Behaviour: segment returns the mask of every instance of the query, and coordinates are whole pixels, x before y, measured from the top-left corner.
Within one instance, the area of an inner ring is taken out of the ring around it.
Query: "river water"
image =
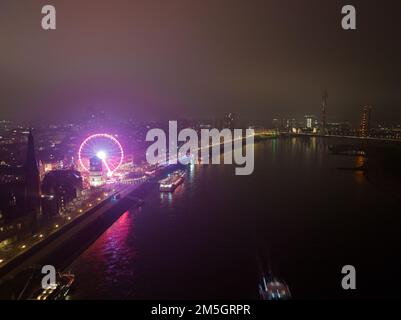
[[[311,138],[286,138],[255,143],[255,172],[249,176],[236,176],[232,165],[201,165],[189,167],[185,182],[172,194],[161,194],[155,184],[144,194],[145,206],[127,211],[68,267],[77,276],[71,299],[256,299],[259,271],[258,262],[262,256],[267,258],[274,274],[287,282],[295,298],[305,299],[314,298],[392,297],[399,294],[401,240],[400,233],[401,211],[398,202],[375,185],[371,184],[361,172],[342,170],[338,167],[354,167],[364,162],[363,158],[328,154],[328,145],[337,143],[335,139]],[[344,265],[352,265],[356,268],[357,291],[344,291],[341,286],[341,270]]]

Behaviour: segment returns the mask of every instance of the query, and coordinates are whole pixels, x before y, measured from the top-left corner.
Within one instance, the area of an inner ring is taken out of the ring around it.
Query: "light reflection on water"
[[[340,167],[354,167],[363,164],[364,158],[329,155],[327,141],[319,138],[309,139],[292,139],[272,140],[255,144],[255,173],[250,176],[235,176],[234,167],[229,165],[195,165],[188,167],[185,181],[171,194],[158,192],[157,185],[145,195],[145,207],[128,211],[70,266],[77,279],[73,298],[160,299],[255,298],[258,278],[257,253],[262,251],[270,255],[273,271],[289,283],[294,296],[299,298],[318,297],[340,297],[344,294],[338,282],[341,266],[354,263],[359,271],[358,294],[371,293],[375,285],[369,278],[378,270],[386,270],[386,275],[393,280],[397,277],[400,266],[396,256],[400,249],[398,226],[400,222],[399,207],[393,200],[370,184],[359,171],[336,169]],[[390,292],[392,286],[389,280],[389,287],[382,283]]]
[[[364,173],[361,169],[361,171],[355,171],[354,176],[355,176],[355,180],[358,184],[362,184],[367,181]],[[356,156],[355,159],[355,167],[357,168],[362,167],[365,165],[365,161],[366,159],[362,156]]]

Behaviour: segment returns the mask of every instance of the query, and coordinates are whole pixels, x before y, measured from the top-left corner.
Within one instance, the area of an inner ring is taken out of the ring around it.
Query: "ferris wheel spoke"
[[[108,172],[107,171],[108,175],[110,175],[112,174],[112,169],[111,171],[110,167],[105,159],[102,160],[104,165],[106,168]]]

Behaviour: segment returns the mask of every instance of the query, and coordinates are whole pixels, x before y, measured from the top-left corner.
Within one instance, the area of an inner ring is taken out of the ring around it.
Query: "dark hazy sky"
[[[143,118],[193,116],[207,117],[233,111],[246,118],[267,119],[273,116],[298,116],[307,113],[320,114],[320,93],[327,87],[329,94],[328,120],[357,119],[363,105],[373,105],[375,118],[401,118],[401,36],[401,1],[273,0],[256,1],[214,0],[159,1],[145,0],[0,0],[0,96],[1,118],[29,121],[62,119],[80,115],[90,107]],[[357,11],[357,31],[345,31],[341,29],[341,7],[345,4],[355,4]],[[45,31],[41,29],[41,7],[46,4],[53,4],[57,10],[57,31]]]

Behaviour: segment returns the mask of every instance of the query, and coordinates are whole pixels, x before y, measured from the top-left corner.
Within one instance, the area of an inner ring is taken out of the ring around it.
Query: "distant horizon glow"
[[[78,7],[71,1],[57,1],[57,12],[62,15],[62,25],[51,31],[40,28],[41,15],[32,1],[2,0],[1,5],[1,20],[0,36],[2,40],[0,90],[3,115],[10,119],[31,124],[79,122],[88,118],[97,123],[102,119],[106,121],[106,129],[114,117],[164,121],[178,117],[216,119],[226,113],[236,113],[240,120],[270,125],[273,118],[297,118],[307,114],[322,114],[322,91],[328,91],[326,112],[328,122],[339,121],[358,123],[361,108],[368,103],[374,107],[373,120],[392,121],[401,117],[401,98],[399,94],[401,62],[401,46],[399,42],[401,1],[391,0],[381,7],[374,1],[355,0],[352,4],[357,10],[357,31],[341,29],[342,16],[339,1],[309,0],[307,6],[303,1],[277,0],[248,2],[227,0],[198,2],[177,0],[160,2],[148,1],[104,1],[82,0],[86,4]],[[379,49],[372,51],[372,42]]]

